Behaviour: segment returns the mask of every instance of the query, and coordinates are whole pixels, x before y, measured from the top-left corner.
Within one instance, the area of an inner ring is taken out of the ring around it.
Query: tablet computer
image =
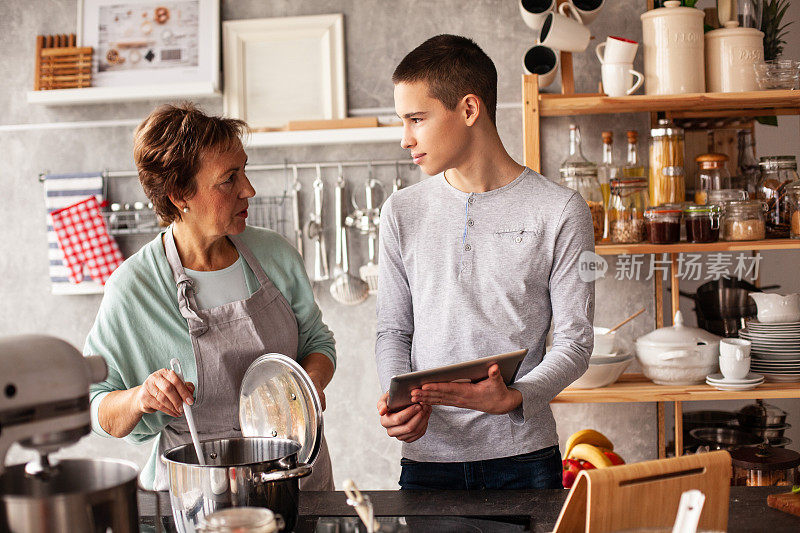
[[[418,388],[427,383],[434,383],[464,381],[475,383],[488,377],[488,368],[496,362],[499,366],[501,375],[506,385],[510,385],[514,381],[519,368],[528,351],[527,348],[511,352],[440,367],[397,375],[391,378],[387,407],[391,411],[400,410],[412,404],[411,397],[411,391]]]

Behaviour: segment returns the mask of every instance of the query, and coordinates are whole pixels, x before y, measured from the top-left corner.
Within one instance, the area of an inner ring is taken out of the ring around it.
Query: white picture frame
[[[77,44],[93,47],[92,87],[168,86],[207,87],[210,92],[218,91],[220,86],[220,0],[77,0],[78,7],[77,30]],[[117,57],[117,62],[110,62],[109,57]]]
[[[291,120],[346,119],[346,85],[343,14],[322,15],[226,21],[222,23],[224,76],[223,107],[225,115],[245,120],[252,129],[281,129]]]

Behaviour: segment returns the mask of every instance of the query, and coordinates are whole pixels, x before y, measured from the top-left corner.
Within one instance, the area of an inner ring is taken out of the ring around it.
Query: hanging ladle
[[[343,175],[342,165],[340,163],[335,198],[335,221],[336,243],[336,265],[334,269],[334,280],[330,287],[330,292],[333,298],[338,302],[345,305],[355,305],[364,301],[368,296],[368,287],[365,282],[349,273],[348,250],[346,228],[343,227],[343,206],[345,195],[345,181]]]

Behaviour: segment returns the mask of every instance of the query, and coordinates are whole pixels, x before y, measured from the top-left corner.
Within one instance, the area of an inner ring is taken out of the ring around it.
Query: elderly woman
[[[167,488],[167,475],[159,456],[165,449],[192,441],[181,409],[184,401],[191,406],[201,439],[241,437],[238,421],[238,392],[245,370],[258,356],[275,351],[298,360],[313,381],[325,406],[323,390],[333,376],[336,361],[333,335],[323,322],[302,259],[294,248],[275,231],[246,226],[248,200],[256,194],[245,173],[247,158],[240,139],[247,126],[242,121],[208,116],[189,105],[159,107],[135,131],[134,156],[143,189],[161,219],[172,224],[121,265],[109,279],[96,320],[87,340],[84,353],[103,354],[110,368],[107,380],[91,387],[92,422],[95,432],[140,443],[156,438],[151,456],[140,477],[144,487]],[[300,481],[304,490],[333,490],[328,446],[324,442],[311,476]],[[172,357],[179,359],[186,383],[168,368]]]

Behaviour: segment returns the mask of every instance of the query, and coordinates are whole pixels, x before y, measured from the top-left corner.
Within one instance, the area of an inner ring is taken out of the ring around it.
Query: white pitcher
[[[765,323],[800,322],[800,293],[795,293],[787,295],[783,295],[771,293],[751,292],[750,295],[756,303],[757,307],[757,317],[760,322]]]

